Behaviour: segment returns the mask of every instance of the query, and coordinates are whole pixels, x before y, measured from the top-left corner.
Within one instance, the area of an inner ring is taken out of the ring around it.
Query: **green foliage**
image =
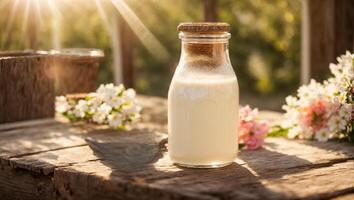
[[[273,126],[267,135],[267,137],[287,137],[288,131],[288,129],[283,128],[280,126]]]
[[[218,7],[219,20],[231,24],[230,57],[236,72],[238,76],[241,92],[245,94],[256,94],[270,95],[282,93],[289,93],[297,87],[299,81],[300,57],[300,38],[301,0],[218,0]],[[180,22],[193,21],[203,21],[203,5],[201,0],[181,0],[177,1],[167,0],[163,1],[151,0],[124,0],[127,4],[151,32],[168,51],[169,57],[163,60],[155,58],[140,42],[136,42],[134,64],[136,68],[136,88],[138,92],[148,94],[166,96],[169,84],[178,61],[180,52],[180,42],[176,28]],[[60,12],[59,19],[61,25],[57,34],[61,43],[62,48],[78,47],[91,48],[99,48],[104,50],[106,57],[100,69],[98,83],[112,82],[112,41],[93,0],[78,0],[74,3],[70,0],[56,1],[57,8]],[[18,50],[26,48],[25,42],[31,27],[27,29],[23,28],[25,12],[25,5],[20,5],[15,15],[9,30],[10,35],[5,37],[10,19],[6,17],[0,18],[0,26],[5,28],[0,29],[0,42],[1,50]],[[54,49],[52,12],[47,6],[42,5],[41,13],[42,21],[39,26],[39,48],[44,49]],[[105,10],[110,23],[108,28],[112,28],[112,20],[117,12],[109,0],[100,0]],[[0,11],[5,16],[10,16],[14,0],[3,0],[0,4]],[[32,18],[28,20],[36,20]]]

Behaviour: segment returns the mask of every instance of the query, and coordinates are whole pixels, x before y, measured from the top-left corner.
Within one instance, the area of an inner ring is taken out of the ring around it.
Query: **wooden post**
[[[25,44],[27,49],[37,49],[38,47],[38,40],[37,35],[38,37],[39,27],[38,14],[36,13],[36,9],[34,3],[36,2],[34,1],[30,1],[29,4],[29,10],[27,22],[27,33],[26,42]]]
[[[112,27],[111,31],[108,32],[110,33],[112,40],[112,50],[113,64],[112,68],[113,72],[114,84],[118,85],[123,83],[122,55],[120,30],[119,28],[119,24],[120,18],[119,20],[117,16],[115,16],[112,21]]]
[[[309,0],[302,0],[302,13],[301,34],[301,76],[300,81],[301,79],[301,84],[305,84],[309,83],[310,79],[310,57],[309,51],[310,47],[309,43],[310,39],[309,10]]]
[[[120,48],[119,52],[121,53],[121,67],[123,82],[126,87],[134,87],[134,64],[133,57],[134,49],[135,37],[134,33],[129,26],[124,20],[121,16],[118,16],[117,25],[118,30],[116,34],[118,34],[119,46],[118,48]]]
[[[337,56],[344,53],[347,50],[351,50],[353,54],[354,44],[354,1],[352,0],[335,0],[335,33],[336,37],[335,52]]]
[[[203,0],[204,6],[204,21],[209,22],[214,22],[218,21],[217,8],[217,0]]]
[[[309,57],[308,55],[311,77],[321,81],[328,75],[329,71],[328,67],[329,63],[336,62],[336,57],[346,52],[346,50],[353,51],[354,27],[353,29],[354,17],[353,11],[354,9],[354,2],[351,0],[309,0],[308,3],[309,15],[308,19],[309,27]]]

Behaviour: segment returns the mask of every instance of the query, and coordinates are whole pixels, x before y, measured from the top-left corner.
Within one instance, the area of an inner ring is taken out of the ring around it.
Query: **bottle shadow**
[[[231,165],[222,168],[212,169],[196,169],[184,168],[173,165],[168,157],[166,144],[168,139],[164,133],[156,134],[155,132],[146,130],[140,130],[133,133],[128,133],[98,134],[86,139],[86,141],[93,151],[95,155],[103,164],[111,169],[110,177],[113,179],[117,177],[140,184],[152,186],[155,188],[176,192],[183,196],[193,194],[212,196],[220,198],[235,198],[252,199],[256,198],[269,199],[281,199],[288,195],[284,192],[271,190],[264,184],[264,180],[275,179],[280,178],[285,175],[296,173],[306,170],[306,166],[310,165],[310,162],[299,157],[265,149],[261,149],[256,151],[241,151],[236,162]]]

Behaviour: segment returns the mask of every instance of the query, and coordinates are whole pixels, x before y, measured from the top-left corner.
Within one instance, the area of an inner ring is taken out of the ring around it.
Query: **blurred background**
[[[104,50],[105,58],[100,68],[97,83],[123,83],[128,87],[134,87],[139,93],[166,97],[169,84],[178,61],[180,52],[180,42],[176,28],[180,22],[203,21],[222,21],[231,24],[230,54],[231,60],[238,78],[241,92],[241,103],[259,107],[263,109],[279,110],[286,96],[294,92],[301,82],[306,83],[310,77],[324,78],[328,70],[328,63],[333,62],[338,55],[346,49],[353,50],[353,27],[351,10],[353,1],[315,0],[311,1],[303,0],[151,0],[6,0],[0,0],[0,44],[1,50],[47,49],[55,49],[79,47],[84,48],[98,48]],[[342,46],[332,39],[350,33],[347,37],[352,42],[344,41]],[[338,21],[344,21],[344,28],[338,31]],[[327,41],[330,51],[324,50],[323,41]],[[311,36],[317,35],[320,41],[316,41]],[[312,60],[310,55],[317,55]],[[338,16],[343,12],[345,16]]]

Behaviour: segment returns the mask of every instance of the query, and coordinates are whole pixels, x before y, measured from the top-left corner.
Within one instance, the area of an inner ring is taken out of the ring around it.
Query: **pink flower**
[[[239,112],[240,112],[239,136],[239,139],[240,143],[245,145],[247,149],[252,149],[252,150],[260,148],[263,145],[265,137],[269,130],[269,126],[268,122],[261,120],[257,119],[258,112],[257,108],[252,110],[247,104],[247,106],[241,107]]]
[[[319,100],[312,103],[308,106],[302,109],[301,119],[305,125],[311,127],[313,130],[315,132],[327,126],[328,117],[327,110],[328,110],[326,102],[322,100]]]
[[[264,141],[264,138],[250,137],[249,138],[249,139],[245,141],[245,146],[246,144],[247,149],[252,150],[258,149],[259,148],[263,145]]]

